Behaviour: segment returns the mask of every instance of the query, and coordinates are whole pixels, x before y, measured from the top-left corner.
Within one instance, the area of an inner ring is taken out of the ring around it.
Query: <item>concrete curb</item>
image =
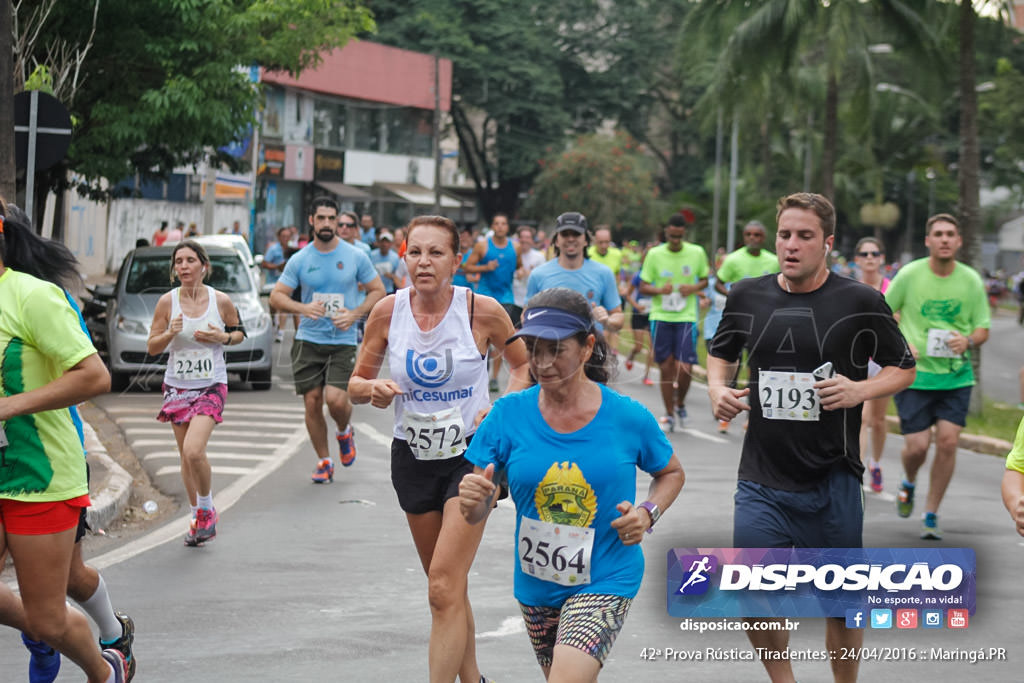
[[[87,422],[83,422],[85,441],[85,445],[92,468],[106,470],[105,476],[97,477],[90,491],[91,505],[87,510],[87,520],[93,531],[104,528],[120,515],[128,503],[132,485],[132,476],[109,456],[105,447],[100,441],[93,427]]]
[[[1005,457],[1012,448],[1013,444],[1004,440],[981,435],[961,433],[958,443],[959,448],[973,451],[979,453]],[[890,432],[900,434],[899,416],[886,416],[887,425]]]
[[[1012,448],[1013,444],[1004,440],[981,435],[961,433],[959,440],[959,447],[971,451],[1003,457],[1007,455]],[[895,416],[885,416],[889,432],[900,434],[899,418]],[[706,384],[707,378],[705,368],[695,365],[692,370],[693,379]]]

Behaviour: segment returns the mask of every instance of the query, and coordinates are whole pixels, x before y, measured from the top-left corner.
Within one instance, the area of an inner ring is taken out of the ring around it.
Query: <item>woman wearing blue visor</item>
[[[550,680],[595,680],[621,627],[642,580],[644,561],[639,544],[679,493],[684,481],[683,470],[655,417],[641,404],[608,388],[610,349],[595,327],[586,298],[571,289],[553,287],[531,298],[523,315],[521,328],[512,338],[525,340],[535,387],[499,399],[481,425],[464,456],[476,467],[460,484],[460,504],[463,515],[474,525],[487,518],[497,491],[495,472],[506,478],[517,513],[516,535],[517,553],[514,587],[539,664]],[[653,475],[645,501],[636,506],[636,467]]]

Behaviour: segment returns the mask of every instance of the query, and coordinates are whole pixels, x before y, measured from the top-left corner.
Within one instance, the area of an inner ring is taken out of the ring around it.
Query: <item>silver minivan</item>
[[[94,297],[106,301],[105,338],[113,391],[119,391],[127,387],[133,378],[164,372],[168,358],[167,352],[151,357],[145,350],[155,307],[159,297],[173,287],[170,279],[172,246],[136,248],[125,257],[114,286],[94,287]],[[207,284],[227,294],[235,304],[247,335],[243,343],[224,349],[228,373],[236,373],[258,391],[271,388],[273,335],[270,317],[261,304],[258,284],[248,266],[233,248],[207,246],[212,268]]]

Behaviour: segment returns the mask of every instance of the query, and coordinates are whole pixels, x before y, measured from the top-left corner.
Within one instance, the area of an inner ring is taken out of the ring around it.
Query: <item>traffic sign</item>
[[[64,106],[54,97],[40,91],[35,90],[19,93],[14,98],[16,167],[26,171],[25,212],[32,217],[34,196],[35,173],[49,168],[64,158],[69,145],[72,131],[70,115]]]
[[[33,145],[32,139],[34,132],[35,162],[35,171],[42,171],[51,167],[63,159],[70,143],[72,130],[70,114],[60,101],[45,92],[37,91],[25,91],[14,96],[16,165],[20,171],[28,167],[29,150]],[[33,121],[32,112],[35,108],[35,117]]]

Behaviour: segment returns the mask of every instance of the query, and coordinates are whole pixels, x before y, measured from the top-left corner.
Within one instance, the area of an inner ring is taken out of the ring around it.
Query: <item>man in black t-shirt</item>
[[[819,194],[797,193],[778,202],[776,247],[781,273],[735,282],[708,355],[708,388],[716,418],[729,421],[743,410],[750,410],[750,422],[742,450],[734,510],[734,547],[862,547],[863,511],[859,433],[863,401],[895,393],[914,381],[914,359],[883,297],[872,288],[828,272],[827,257],[834,239],[835,215],[831,202]],[[826,646],[834,651],[861,646],[864,630],[846,629],[843,619],[829,618],[826,627]],[[786,631],[752,630],[746,632],[753,646],[782,652],[789,644]],[[744,348],[749,352],[750,384],[745,390],[730,388],[728,382]],[[764,657],[762,661],[772,679],[793,680],[789,659]],[[855,679],[858,662],[836,657],[831,663],[836,679]],[[867,370],[869,357],[883,369],[869,380]]]

